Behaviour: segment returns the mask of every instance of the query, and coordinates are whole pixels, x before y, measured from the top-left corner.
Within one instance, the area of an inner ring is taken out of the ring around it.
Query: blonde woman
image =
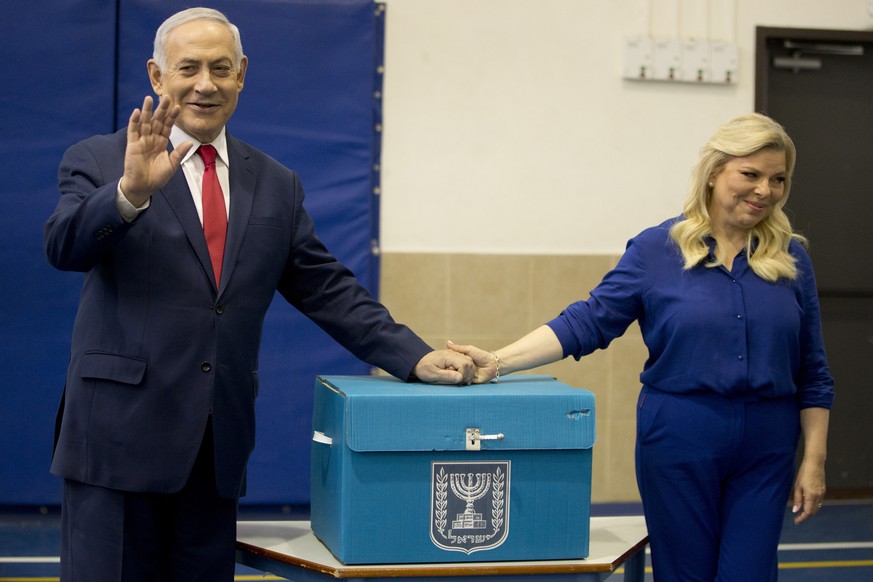
[[[449,346],[472,357],[478,366],[477,383],[572,356],[579,358],[607,345],[637,320],[650,354],[641,374],[642,389],[637,407],[637,478],[649,532],[656,581],[767,581],[777,577],[777,544],[788,498],[798,524],[818,512],[825,490],[826,439],[833,387],[822,340],[819,306],[812,266],[801,236],[795,234],[783,210],[789,195],[796,147],[780,125],[766,116],[751,113],[734,119],[722,126],[700,152],[683,215],[648,229],[631,240],[621,261],[584,300],[571,304],[558,317],[506,347],[490,352],[471,346]],[[795,478],[795,452],[801,433],[805,451]]]

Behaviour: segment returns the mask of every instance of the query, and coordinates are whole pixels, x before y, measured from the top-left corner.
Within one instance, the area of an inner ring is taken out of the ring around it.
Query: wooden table
[[[574,560],[408,564],[348,565],[340,563],[313,534],[308,521],[243,521],[238,523],[237,544],[237,563],[281,576],[296,582],[321,582],[337,578],[356,580],[385,578],[397,582],[446,582],[445,577],[454,577],[453,582],[463,581],[482,582],[482,578],[495,580],[515,576],[525,576],[519,582],[598,581],[604,580],[624,564],[624,579],[629,582],[643,582],[645,569],[645,547],[649,541],[643,516],[591,518],[589,558]]]

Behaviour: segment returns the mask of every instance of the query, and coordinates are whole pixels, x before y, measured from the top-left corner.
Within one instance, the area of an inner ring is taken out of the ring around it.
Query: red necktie
[[[205,169],[202,184],[202,204],[204,233],[211,258],[217,286],[219,285],[227,230],[227,216],[224,198],[216,170],[216,149],[211,145],[206,144],[199,147],[198,152],[205,164]]]

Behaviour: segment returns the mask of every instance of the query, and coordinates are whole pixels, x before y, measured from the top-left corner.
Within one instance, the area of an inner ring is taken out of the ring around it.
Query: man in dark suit
[[[45,227],[45,246],[50,262],[58,268],[86,273],[72,340],[72,352],[58,422],[52,472],[64,479],[62,550],[63,581],[198,580],[213,582],[233,579],[237,499],[245,493],[245,466],[254,445],[258,355],[263,318],[276,290],[358,357],[402,379],[469,384],[475,369],[468,357],[444,350],[434,351],[387,312],[323,246],[303,205],[303,192],[297,175],[260,151],[232,137],[225,129],[243,86],[247,64],[236,27],[211,9],[190,9],[174,15],[159,28],[148,72],[159,106],[149,96],[131,116],[126,130],[86,140],[68,149],[59,168],[60,202]],[[218,162],[198,150],[203,143],[214,146]]]

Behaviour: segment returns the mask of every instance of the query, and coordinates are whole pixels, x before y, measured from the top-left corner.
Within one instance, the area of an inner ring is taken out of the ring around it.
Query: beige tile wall
[[[554,317],[569,303],[584,297],[615,264],[619,256],[474,255],[461,254],[385,253],[382,257],[381,299],[397,320],[407,324],[434,347],[444,347],[446,340],[473,344],[486,349],[498,349]],[[635,403],[640,386],[638,377],[647,353],[635,324],[605,351],[599,351],[577,362],[572,358],[529,372],[553,375],[565,384],[591,390],[596,396],[597,429],[592,480],[592,502],[639,501],[634,471]]]

